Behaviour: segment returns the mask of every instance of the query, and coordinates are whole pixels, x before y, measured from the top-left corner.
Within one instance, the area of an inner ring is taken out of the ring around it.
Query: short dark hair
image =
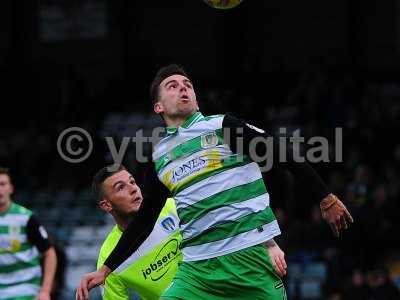
[[[170,76],[178,74],[186,77],[189,78],[188,74],[186,72],[182,66],[175,64],[170,64],[159,69],[156,74],[150,86],[150,98],[153,104],[157,102],[158,101],[159,93],[159,86],[163,80]]]
[[[98,202],[99,202],[103,199],[104,195],[104,191],[102,185],[105,180],[115,174],[126,169],[123,165],[117,165],[117,167],[114,165],[110,165],[100,169],[94,176],[92,182],[92,190],[95,195],[97,203]]]
[[[9,168],[1,167],[0,165],[0,175],[7,175],[10,179],[11,181],[11,176]]]

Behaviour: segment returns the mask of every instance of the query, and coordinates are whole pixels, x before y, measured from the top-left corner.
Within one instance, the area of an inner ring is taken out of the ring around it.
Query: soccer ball
[[[214,8],[219,9],[228,9],[233,8],[240,4],[243,0],[204,0],[208,5]]]

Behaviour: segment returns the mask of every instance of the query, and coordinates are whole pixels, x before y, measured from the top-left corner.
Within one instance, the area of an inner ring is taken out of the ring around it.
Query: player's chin
[[[141,207],[136,205],[131,207],[126,211],[128,211],[127,214],[130,214],[128,215],[138,213],[140,209],[140,208]]]
[[[142,200],[136,200],[132,205],[132,210],[135,212],[139,211],[140,208],[142,204]]]
[[[179,114],[183,116],[187,116],[190,115],[196,111],[196,109],[193,105],[187,104],[185,105],[183,105],[179,107]]]

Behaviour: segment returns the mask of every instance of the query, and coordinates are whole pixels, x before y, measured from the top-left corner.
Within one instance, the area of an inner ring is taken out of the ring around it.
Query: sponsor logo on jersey
[[[21,248],[21,242],[19,239],[15,238],[5,238],[0,237],[0,253],[11,252],[18,252]]]
[[[196,157],[184,162],[176,167],[167,171],[162,175],[160,177],[161,181],[172,191],[180,185],[190,180],[193,176],[197,176],[217,169],[222,167],[222,161],[220,152],[216,149],[212,149],[210,150],[205,150],[208,152],[200,154],[201,156]]]
[[[162,227],[166,232],[171,233],[175,231],[176,227],[176,225],[174,219],[172,217],[168,217],[164,219],[163,218],[160,223]]]
[[[194,173],[199,171],[207,166],[207,158],[202,156],[195,158],[179,166],[173,170],[172,177],[172,181],[174,184],[177,183],[188,176],[192,175]]]
[[[11,242],[10,240],[0,236],[0,253],[10,251],[11,249]]]
[[[16,252],[20,251],[21,247],[21,241],[18,239],[12,239],[11,242],[11,252]]]
[[[0,236],[0,253],[5,252],[16,252],[20,251],[21,247],[21,226],[17,225],[12,225],[8,226],[8,234],[9,235],[5,236],[6,235]]]
[[[212,132],[205,134],[201,136],[201,147],[205,149],[209,148],[214,147],[218,144],[218,138],[215,132]]]
[[[155,256],[151,263],[149,263],[146,268],[142,268],[142,274],[145,280],[150,279],[148,280],[157,281],[163,277],[170,269],[173,265],[174,260],[178,257],[179,253],[179,243],[177,239],[171,239],[165,244]]]

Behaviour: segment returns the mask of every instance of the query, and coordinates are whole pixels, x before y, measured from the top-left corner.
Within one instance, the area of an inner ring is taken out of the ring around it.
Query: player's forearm
[[[326,185],[321,178],[311,166],[306,162],[296,162],[292,160],[285,163],[281,166],[286,167],[302,185],[308,187],[303,191],[307,194],[305,195],[314,201],[314,202],[318,201],[319,202],[326,197],[331,193]]]
[[[42,283],[41,290],[42,291],[50,294],[51,292],[55,276],[57,265],[57,258],[56,253],[53,247],[51,247],[43,253],[43,281]]]
[[[126,230],[123,233],[119,241],[110,255],[106,260],[104,264],[110,271],[114,270],[127,259],[130,255],[134,253],[146,239],[149,236],[156,221],[156,219],[151,220],[146,218],[135,218],[128,226]]]

